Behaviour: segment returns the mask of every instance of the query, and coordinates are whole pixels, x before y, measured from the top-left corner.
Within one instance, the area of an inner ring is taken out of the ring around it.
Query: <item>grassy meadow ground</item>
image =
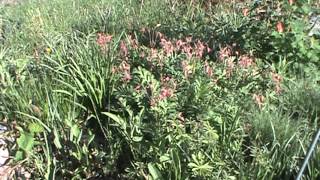
[[[11,168],[6,173],[7,178],[46,179],[146,179],[150,180],[223,179],[295,179],[312,138],[319,127],[320,105],[320,3],[312,0],[258,1],[145,0],[24,0],[14,5],[0,5],[0,123],[9,128],[4,134],[10,154],[6,165]],[[318,148],[304,173],[303,179],[320,179],[320,148]]]

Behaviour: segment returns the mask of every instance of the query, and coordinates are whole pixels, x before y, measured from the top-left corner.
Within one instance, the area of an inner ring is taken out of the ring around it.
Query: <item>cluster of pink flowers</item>
[[[228,45],[220,49],[220,50],[218,53],[218,59],[223,62],[226,63],[226,76],[229,77],[231,76],[235,68],[239,67],[243,69],[247,69],[255,66],[255,59],[251,56],[247,54],[241,54],[239,51],[235,50],[236,44],[231,45],[233,46]],[[235,61],[237,58],[237,63],[235,66]]]
[[[185,54],[186,54],[187,58],[190,59],[194,56],[198,58],[202,58],[204,54],[205,53],[209,53],[212,51],[211,48],[209,48],[207,44],[200,41],[201,40],[196,40],[194,44],[191,36],[185,38],[185,40],[181,39],[174,41],[167,40],[164,35],[162,35],[160,41],[161,41],[160,44],[164,51],[167,55],[171,55],[174,52],[181,52]]]
[[[164,38],[162,38],[160,44],[164,50],[164,51],[167,55],[171,55],[174,51],[175,50],[173,45],[171,41],[169,41]]]
[[[250,12],[251,11],[247,8],[243,8],[242,11],[243,16],[248,16]]]
[[[205,50],[208,50],[206,51],[211,52],[211,49],[208,47],[203,43],[199,40],[197,40],[197,42],[195,44],[195,49],[194,47],[195,55],[197,58],[202,58],[204,54]]]
[[[247,55],[243,55],[239,57],[239,59],[238,63],[241,68],[248,68],[254,65],[255,65],[254,59],[251,57]]]
[[[121,56],[127,59],[128,57],[128,49],[126,44],[124,40],[123,40],[121,41],[120,42],[120,50]]]
[[[103,33],[97,33],[97,37],[96,42],[101,48],[105,49],[106,45],[112,41],[112,35],[110,35]]]
[[[159,96],[159,99],[162,100],[170,97],[173,96],[173,89],[172,89],[168,87],[165,87],[161,88]]]
[[[159,99],[162,100],[173,96],[175,90],[177,85],[176,84],[175,80],[172,78],[168,76],[165,76],[161,78],[161,85],[162,87],[160,91]]]
[[[162,86],[158,95],[154,97],[151,98],[150,103],[151,106],[155,106],[158,102],[174,96],[174,93],[177,87],[176,83],[174,79],[168,76],[165,76],[161,78],[161,86]]]
[[[122,74],[122,77],[123,81],[127,82],[131,80],[132,79],[131,75],[130,64],[129,65],[126,61],[122,61],[122,63],[120,65],[119,69]]]
[[[275,92],[278,94],[280,94],[282,90],[281,87],[281,83],[283,79],[281,75],[280,77],[280,75],[276,73],[275,73],[270,74],[272,75],[272,80],[275,85]]]
[[[226,47],[220,49],[219,54],[218,52],[219,56],[219,60],[223,60],[222,61],[232,56],[233,55],[233,51],[231,47],[230,46],[226,46]]]

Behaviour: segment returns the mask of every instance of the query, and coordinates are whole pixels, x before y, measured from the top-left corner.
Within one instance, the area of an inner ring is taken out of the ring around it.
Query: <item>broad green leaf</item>
[[[71,131],[71,135],[76,138],[78,138],[80,133],[80,131],[79,127],[75,124],[73,126],[72,124]]]
[[[33,135],[30,133],[25,132],[21,132],[21,134],[19,138],[17,139],[17,143],[19,147],[20,148],[26,151],[27,152],[31,151],[35,143]]]
[[[24,155],[23,151],[20,150],[16,152],[14,160],[15,159],[17,161],[23,160],[24,159]]]
[[[163,178],[160,172],[156,166],[152,163],[148,163],[148,168],[149,172],[151,175],[153,179],[154,180],[162,180]]]
[[[38,123],[33,123],[29,124],[28,128],[31,133],[40,133],[44,131],[44,128]]]
[[[54,141],[53,141],[55,145],[59,150],[60,148],[61,150],[62,146],[60,142],[59,135],[56,128],[54,128]]]
[[[179,155],[176,150],[172,150],[171,152],[171,156],[173,161],[173,166],[175,174],[175,180],[180,180],[181,178],[181,164],[180,160]]]
[[[114,114],[107,112],[103,112],[101,113],[109,117],[113,120],[118,124],[119,124],[122,129],[126,129],[126,122],[120,117]]]
[[[168,154],[164,155],[160,157],[160,162],[166,162],[171,160]]]
[[[135,142],[141,142],[143,138],[142,136],[135,136],[131,139]]]

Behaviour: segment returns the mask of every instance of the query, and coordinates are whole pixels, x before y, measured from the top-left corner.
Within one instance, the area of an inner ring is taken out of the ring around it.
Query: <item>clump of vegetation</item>
[[[12,157],[8,163],[14,167],[22,167],[31,174],[31,178],[61,179],[219,179],[290,179],[296,176],[314,132],[319,128],[320,86],[319,82],[320,32],[313,29],[311,37],[308,27],[310,13],[317,14],[316,4],[305,0],[276,2],[266,0],[262,1],[229,2],[159,0],[105,1],[82,0],[78,1],[53,0],[43,3],[39,1],[26,1],[17,6],[1,7],[0,70],[0,116],[10,128],[9,135],[12,139],[8,143]],[[320,178],[318,150],[304,175],[307,180]]]

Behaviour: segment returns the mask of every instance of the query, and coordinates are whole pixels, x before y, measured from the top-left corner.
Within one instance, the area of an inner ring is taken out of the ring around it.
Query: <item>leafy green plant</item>
[[[1,9],[1,24],[0,75],[0,116],[10,128],[14,140],[8,144],[15,158],[10,165],[19,165],[27,169],[35,179],[59,179],[67,177],[73,179],[283,179],[295,177],[313,133],[319,125],[319,77],[318,68],[319,44],[318,35],[308,32],[309,12],[318,13],[312,7],[315,3],[303,0],[294,2],[248,1],[244,2],[186,1],[173,0],[157,1],[146,0],[142,1],[78,1],[54,0],[46,3],[39,1],[26,1],[16,8]],[[315,179],[319,177],[318,158],[314,158],[305,174],[305,178]]]

